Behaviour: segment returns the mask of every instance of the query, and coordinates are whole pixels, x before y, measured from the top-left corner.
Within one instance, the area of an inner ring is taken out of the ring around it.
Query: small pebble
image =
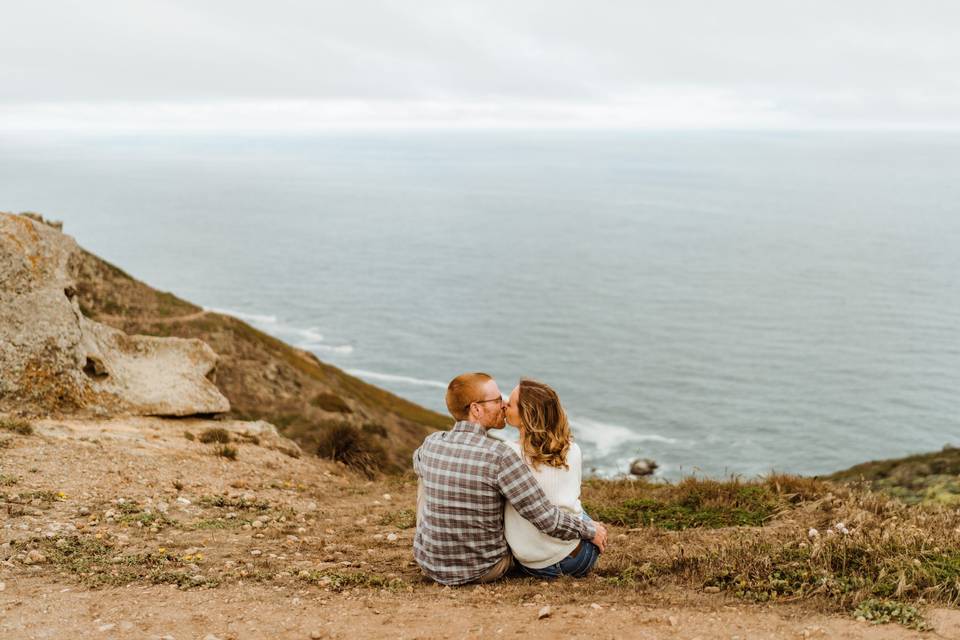
[[[548,605],[546,605],[540,609],[537,616],[538,620],[546,618],[551,615],[551,607]]]

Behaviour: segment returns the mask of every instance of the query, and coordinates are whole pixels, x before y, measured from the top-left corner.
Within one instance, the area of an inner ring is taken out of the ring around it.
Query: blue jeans
[[[519,565],[521,572],[528,575],[544,579],[552,579],[562,576],[585,577],[595,565],[601,552],[598,547],[588,540],[582,540],[580,549],[576,556],[565,558],[559,562],[540,569],[534,569]],[[588,521],[593,521],[584,511],[581,519]]]

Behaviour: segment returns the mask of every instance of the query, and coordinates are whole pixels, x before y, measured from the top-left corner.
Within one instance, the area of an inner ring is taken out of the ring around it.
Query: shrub
[[[373,441],[373,436],[346,423],[339,423],[329,427],[320,435],[316,451],[319,456],[329,458],[340,462],[371,477],[375,476],[387,463],[387,453],[381,445]]]
[[[33,434],[34,430],[32,425],[27,421],[16,419],[0,418],[0,430],[9,431],[21,435],[28,436]]]
[[[385,439],[388,435],[386,428],[382,424],[369,422],[363,424],[361,428],[363,432],[371,435],[375,435]]]
[[[214,451],[215,455],[226,458],[232,461],[237,460],[238,452],[237,448],[227,444],[223,444],[217,446]]]
[[[200,434],[199,441],[203,443],[213,443],[215,442],[224,444],[229,443],[231,439],[228,431],[222,428],[209,428]]]
[[[184,431],[184,436],[187,440],[191,441],[195,441],[197,439],[196,438],[192,432],[188,431]]]
[[[316,395],[311,401],[312,405],[328,412],[341,413],[352,413],[352,410],[346,402],[340,397],[334,394],[327,392]]]
[[[260,445],[260,438],[255,434],[245,433],[241,433],[237,436],[244,441],[243,442],[255,445]]]

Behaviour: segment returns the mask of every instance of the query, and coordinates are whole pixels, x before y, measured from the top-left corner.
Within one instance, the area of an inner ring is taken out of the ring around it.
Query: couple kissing
[[[450,430],[430,434],[413,454],[413,467],[418,478],[417,523],[413,546],[415,560],[426,575],[444,586],[491,582],[508,575],[527,575],[548,579],[565,575],[582,577],[592,569],[606,546],[607,531],[603,524],[591,520],[580,504],[582,452],[571,437],[567,417],[554,390],[543,383],[523,378],[505,403],[496,381],[488,373],[464,373],[449,382],[445,403],[456,422]],[[504,428],[506,421],[520,430],[519,443],[505,442],[486,435],[489,430]]]

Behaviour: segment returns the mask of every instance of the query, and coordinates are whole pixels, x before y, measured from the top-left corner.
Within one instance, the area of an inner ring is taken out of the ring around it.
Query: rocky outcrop
[[[202,340],[131,335],[83,316],[68,265],[80,250],[75,241],[35,215],[27,217],[0,212],[0,411],[31,415],[80,412],[104,415],[117,413],[175,416],[229,412],[229,402],[209,378],[216,366],[217,354]]]
[[[659,466],[654,460],[648,459],[636,459],[631,463],[630,472],[634,476],[646,476],[654,474],[654,473]]]

